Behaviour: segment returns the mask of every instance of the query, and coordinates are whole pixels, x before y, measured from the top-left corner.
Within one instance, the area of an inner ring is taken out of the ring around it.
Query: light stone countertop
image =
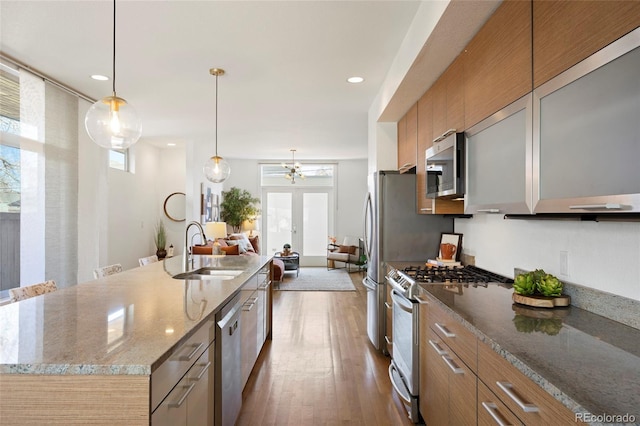
[[[208,265],[244,271],[233,279],[177,280],[171,277],[183,271],[182,255],[141,267],[0,307],[0,374],[103,375],[150,375],[167,353],[187,339],[202,321],[214,314],[253,276],[270,261],[271,257],[259,256],[227,256],[223,257],[195,256],[194,270]]]

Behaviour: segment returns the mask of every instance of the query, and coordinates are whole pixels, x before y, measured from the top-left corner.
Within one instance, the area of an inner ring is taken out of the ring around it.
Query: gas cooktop
[[[481,286],[486,287],[490,284],[512,284],[513,280],[509,278],[474,266],[467,265],[465,266],[451,267],[439,266],[410,266],[400,270],[390,267],[386,277],[388,282],[395,291],[410,300],[414,300],[414,297],[417,291],[418,284],[433,284],[456,285],[457,288],[462,285],[476,287]]]
[[[411,266],[404,268],[403,273],[416,282],[425,283],[468,283],[472,284],[493,283],[503,283],[508,284],[513,283],[513,279],[470,265],[453,267],[439,266]]]

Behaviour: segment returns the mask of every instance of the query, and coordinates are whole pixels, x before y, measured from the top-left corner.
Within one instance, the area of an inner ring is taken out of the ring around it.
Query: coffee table
[[[296,271],[296,278],[299,274],[299,253],[293,252],[287,256],[282,256],[280,252],[276,252],[274,257],[279,259],[283,262],[285,270],[285,274],[288,271]]]

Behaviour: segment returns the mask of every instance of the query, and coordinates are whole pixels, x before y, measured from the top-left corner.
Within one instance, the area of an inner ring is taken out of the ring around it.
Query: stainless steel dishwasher
[[[238,416],[242,403],[241,352],[241,310],[242,306],[240,294],[236,294],[216,315],[216,333],[215,388],[215,425],[220,426],[230,426],[234,425]]]

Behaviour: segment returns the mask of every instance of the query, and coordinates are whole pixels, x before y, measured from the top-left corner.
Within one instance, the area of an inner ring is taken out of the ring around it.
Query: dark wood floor
[[[361,283],[360,273],[351,273],[357,291],[346,292],[274,291],[273,312],[273,338],[263,349],[243,393],[243,405],[237,425],[326,425],[343,424],[364,425],[411,425],[400,400],[393,392],[388,375],[389,358],[375,351],[368,339],[366,328],[366,293]]]

